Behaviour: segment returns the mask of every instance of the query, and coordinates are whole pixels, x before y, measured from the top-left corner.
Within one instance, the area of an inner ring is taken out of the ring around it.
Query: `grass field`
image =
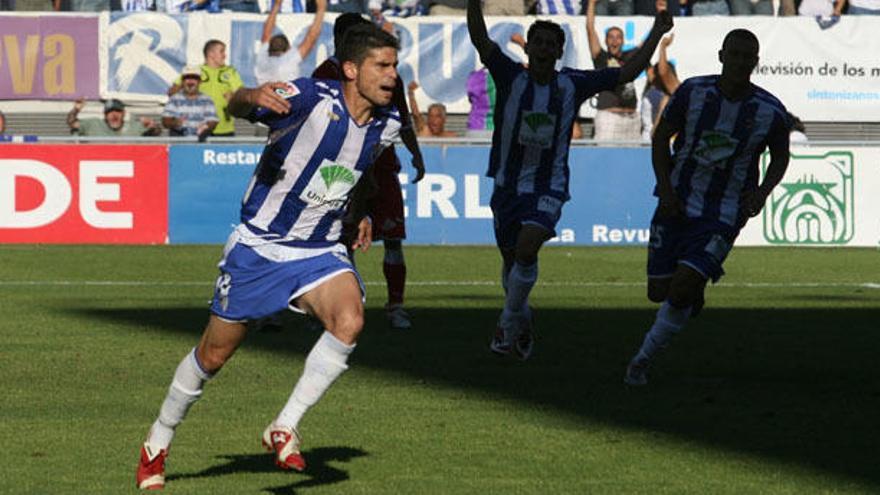
[[[304,452],[310,465],[305,474],[280,473],[259,446],[259,434],[284,403],[318,334],[292,314],[281,333],[253,333],[179,428],[168,464],[168,493],[380,494],[637,493],[880,493],[880,375],[876,360],[880,342],[880,251],[873,249],[735,249],[726,266],[729,275],[707,292],[707,308],[659,360],[646,390],[628,390],[621,381],[625,365],[652,321],[655,309],[644,297],[644,249],[551,248],[542,251],[540,282],[533,294],[539,337],[534,358],[526,363],[491,356],[486,345],[502,302],[497,255],[491,248],[408,247],[408,304],[417,326],[409,332],[388,329],[382,311],[381,245],[358,260],[369,290],[366,328],[348,371],[303,421]],[[0,381],[1,493],[132,494],[139,445],[156,414],[177,362],[195,344],[205,322],[220,250],[219,246],[97,247],[0,246]]]

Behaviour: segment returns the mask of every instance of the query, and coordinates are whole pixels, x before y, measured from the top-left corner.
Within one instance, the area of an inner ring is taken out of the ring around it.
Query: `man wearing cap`
[[[162,125],[169,130],[169,134],[173,136],[197,136],[201,142],[214,130],[219,121],[213,100],[199,91],[201,76],[200,68],[196,66],[186,66],[181,74],[182,90],[172,95],[166,105],[162,115]]]
[[[205,43],[203,50],[205,61],[200,67],[200,80],[199,90],[213,100],[219,121],[212,133],[213,136],[233,136],[235,132],[234,119],[228,112],[228,102],[234,92],[243,86],[241,76],[235,67],[226,64],[226,44],[220,40],[212,39]],[[182,88],[182,79],[178,78],[168,91],[168,95],[172,96]]]
[[[111,99],[104,102],[104,119],[94,118],[79,119],[78,114],[85,105],[85,99],[81,98],[75,101],[73,109],[67,114],[67,123],[72,133],[82,136],[153,136],[161,133],[161,127],[150,118],[142,117],[136,120],[125,121],[125,104],[119,100]]]

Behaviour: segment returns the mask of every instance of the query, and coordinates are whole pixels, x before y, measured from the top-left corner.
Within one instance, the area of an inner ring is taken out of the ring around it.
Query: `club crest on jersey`
[[[275,88],[275,93],[284,98],[287,98],[295,96],[300,93],[298,89],[293,83],[287,82],[284,88]]]
[[[697,162],[706,166],[712,166],[723,169],[726,165],[726,160],[732,156],[737,148],[739,141],[729,134],[713,130],[709,130],[702,133],[693,155]]]
[[[333,208],[340,208],[344,206],[348,198],[348,194],[357,182],[360,172],[351,169],[341,164],[332,162],[325,159],[299,197],[309,205]]]

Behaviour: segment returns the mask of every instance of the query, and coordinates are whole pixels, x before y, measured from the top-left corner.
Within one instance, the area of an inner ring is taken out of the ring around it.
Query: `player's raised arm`
[[[467,21],[469,34],[473,45],[477,50],[482,61],[485,62],[490,54],[494,44],[489,38],[482,10],[481,0],[468,0],[467,5]]]
[[[290,110],[290,103],[275,91],[277,89],[285,89],[288,83],[278,82],[270,82],[255,88],[240,88],[234,93],[229,102],[228,110],[232,116],[243,118],[248,118],[256,107],[262,107],[278,114],[287,114]]]
[[[660,40],[666,32],[672,29],[673,25],[673,19],[666,9],[657,13],[654,23],[648,37],[642,45],[632,57],[620,70],[619,83],[624,83],[632,81],[647,67],[654,52]]]

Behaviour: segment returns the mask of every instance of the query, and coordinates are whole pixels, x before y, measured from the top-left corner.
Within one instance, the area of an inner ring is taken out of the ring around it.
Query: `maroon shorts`
[[[373,240],[401,240],[406,238],[403,202],[401,187],[398,176],[401,166],[392,145],[384,150],[377,159],[374,165],[374,175],[378,189],[377,193],[371,202],[369,213],[373,221]]]

